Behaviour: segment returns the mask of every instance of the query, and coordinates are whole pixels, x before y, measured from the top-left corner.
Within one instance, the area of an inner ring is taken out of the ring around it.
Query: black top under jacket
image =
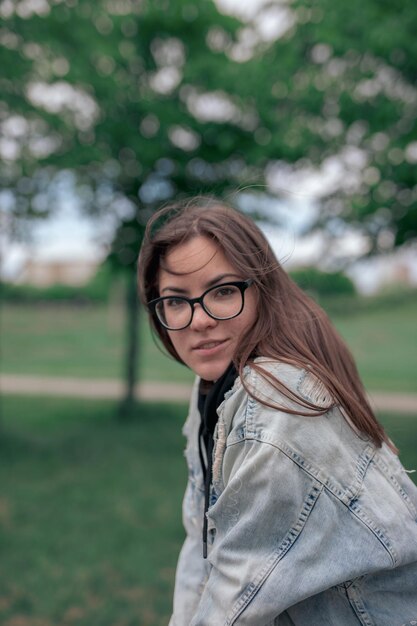
[[[231,364],[221,377],[207,390],[207,382],[202,380],[200,384],[198,400],[198,407],[201,418],[198,437],[199,454],[204,478],[205,494],[205,500],[203,526],[203,557],[207,558],[207,518],[206,514],[209,507],[210,488],[212,479],[212,469],[213,437],[218,418],[217,409],[223,401],[226,393],[231,389],[238,374],[233,364]],[[203,451],[203,445],[206,453],[207,465],[204,460]]]

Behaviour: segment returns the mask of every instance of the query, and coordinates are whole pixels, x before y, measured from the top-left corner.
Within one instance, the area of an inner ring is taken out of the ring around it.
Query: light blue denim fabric
[[[208,514],[209,550],[207,561],[202,556],[203,481],[197,443],[199,416],[196,403],[198,387],[194,388],[189,415],[184,427],[189,478],[183,505],[183,517],[187,535],[178,563],[171,626],[408,626],[417,623],[417,490],[397,458],[386,445],[379,449],[352,428],[340,410],[333,406],[324,386],[310,373],[285,364],[260,360],[265,367],[299,395],[330,408],[321,416],[301,416],[266,407],[249,396],[238,379],[220,407],[213,456],[213,483]],[[246,367],[246,382],[257,395],[286,407],[298,406],[276,391],[256,372]]]

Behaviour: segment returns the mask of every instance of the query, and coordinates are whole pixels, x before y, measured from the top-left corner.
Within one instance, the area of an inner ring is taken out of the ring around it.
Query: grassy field
[[[92,378],[122,378],[124,373],[124,355],[125,343],[124,310],[120,305],[100,305],[88,306],[41,304],[31,306],[4,304],[0,312],[3,338],[1,368],[1,372],[6,373],[54,376],[68,376]],[[191,381],[193,377],[188,370],[162,354],[155,344],[148,327],[147,321],[142,318],[140,326],[140,340],[141,352],[139,360],[141,378],[146,381],[167,380],[174,382],[184,382]]]
[[[113,403],[6,397],[3,401],[3,432],[0,438],[0,517],[1,539],[0,584],[0,625],[12,626],[167,626],[170,612],[175,563],[183,535],[180,517],[180,503],[186,477],[182,451],[181,425],[187,408],[156,405],[138,406],[136,419],[124,424],[115,422]]]
[[[397,307],[385,308],[362,312],[354,315],[341,315],[333,316],[333,322],[352,351],[358,365],[359,371],[367,389],[391,391],[417,392],[417,296],[414,301],[410,301]]]
[[[137,419],[122,424],[114,419],[114,405],[107,402],[37,398],[20,398],[9,396],[2,400],[2,431],[0,439],[0,517],[1,539],[0,582],[0,624],[6,626],[166,626],[170,614],[176,558],[183,539],[180,504],[186,478],[181,427],[187,409],[183,406],[141,405],[137,407]],[[417,451],[413,443],[417,437],[417,416],[399,417],[384,415],[382,421],[400,449],[403,462],[408,468],[417,467]]]
[[[1,311],[2,343],[1,372],[7,373],[55,376],[79,376],[87,378],[121,378],[123,374],[124,334],[124,320],[122,308],[118,305],[81,307],[58,305],[32,305],[28,306],[4,304]],[[360,372],[368,389],[417,392],[417,296],[398,306],[365,309],[353,315],[352,311],[332,316],[334,323],[347,342],[357,361]],[[152,340],[146,320],[142,319],[140,327],[141,346],[140,369],[141,378],[146,381],[165,380],[173,382],[187,382],[193,378],[189,371],[161,353]]]
[[[10,626],[166,626],[170,613],[176,560],[183,538],[180,504],[186,477],[181,428],[187,410],[183,405],[138,404],[136,419],[121,423],[115,419],[116,405],[109,402],[4,396],[0,426],[0,625]],[[33,305],[29,307],[7,304],[1,308],[2,353],[1,372],[7,373],[94,378],[121,378],[123,373],[124,320],[120,305],[84,307],[56,305]],[[353,351],[367,387],[375,390],[416,391],[417,351],[417,297],[397,306],[333,315],[333,321]],[[143,380],[191,381],[192,376],[187,370],[161,354],[153,342],[144,318],[140,328],[142,352],[140,374]],[[400,449],[400,457],[407,468],[417,468],[417,416],[384,415],[380,419]]]

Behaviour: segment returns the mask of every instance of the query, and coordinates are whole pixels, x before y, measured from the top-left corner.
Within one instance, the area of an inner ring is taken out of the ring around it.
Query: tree
[[[225,32],[232,41],[240,25],[237,20],[219,13],[211,0],[169,2],[159,1],[132,3],[127,0],[67,2],[39,5],[39,14],[28,4],[3,4],[3,49],[0,61],[6,70],[1,82],[3,135],[10,145],[8,162],[2,172],[3,184],[13,190],[15,215],[35,215],[48,212],[47,194],[56,172],[67,169],[76,171],[79,198],[89,211],[117,213],[120,221],[111,255],[113,265],[126,271],[129,277],[128,302],[130,334],[127,391],[124,407],[130,407],[132,401],[138,306],[134,297],[135,263],[147,217],[161,201],[186,193],[212,193],[221,195],[245,182],[260,180],[263,164],[252,150],[252,132],[257,123],[257,115],[252,102],[246,102],[239,93],[245,77],[244,67],[218,48],[216,41]]]
[[[2,17],[0,63],[4,73],[0,81],[0,149],[5,160],[0,181],[13,195],[13,215],[45,215],[49,210],[57,171],[72,170],[76,175],[78,198],[88,212],[116,214],[119,222],[111,257],[114,266],[126,270],[133,294],[135,260],[148,216],[163,201],[186,194],[204,193],[227,195],[246,185],[261,185],[262,192],[285,193],[313,170],[323,177],[330,170],[334,177],[320,192],[320,210],[315,227],[337,236],[349,224],[366,234],[369,254],[381,251],[415,240],[417,234],[416,45],[417,12],[414,1],[356,0],[343,4],[327,0],[268,1],[248,24],[221,13],[212,0],[95,0],[59,0],[53,3],[2,0],[0,11]],[[132,356],[136,342],[131,334],[128,390],[125,406],[131,405],[134,375]],[[130,329],[137,328],[135,300],[129,295]]]
[[[269,180],[278,188],[287,186],[294,177],[293,188],[314,170],[323,180],[323,187],[319,195],[320,205],[316,227],[338,236],[348,224],[364,234],[368,243],[367,254],[376,254],[415,241],[417,236],[417,93],[417,5],[411,0],[404,0],[394,3],[384,0],[354,0],[344,3],[327,0],[300,0],[290,4],[271,2],[264,6],[265,17],[272,19],[278,9],[282,14],[281,21],[286,20],[288,31],[263,51],[263,73],[255,72],[257,86],[245,84],[254,93],[256,89],[260,122],[264,129],[264,148],[271,160]],[[278,138],[267,129],[282,128],[285,136]]]

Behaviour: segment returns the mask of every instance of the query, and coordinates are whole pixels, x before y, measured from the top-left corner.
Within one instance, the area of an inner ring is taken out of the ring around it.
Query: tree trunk
[[[119,412],[120,417],[124,419],[132,416],[135,402],[134,391],[137,378],[138,340],[139,308],[139,304],[137,292],[136,275],[136,271],[129,271],[127,279],[126,296],[126,327],[127,331],[126,336],[125,371],[125,380],[126,384],[124,397],[120,405]]]

